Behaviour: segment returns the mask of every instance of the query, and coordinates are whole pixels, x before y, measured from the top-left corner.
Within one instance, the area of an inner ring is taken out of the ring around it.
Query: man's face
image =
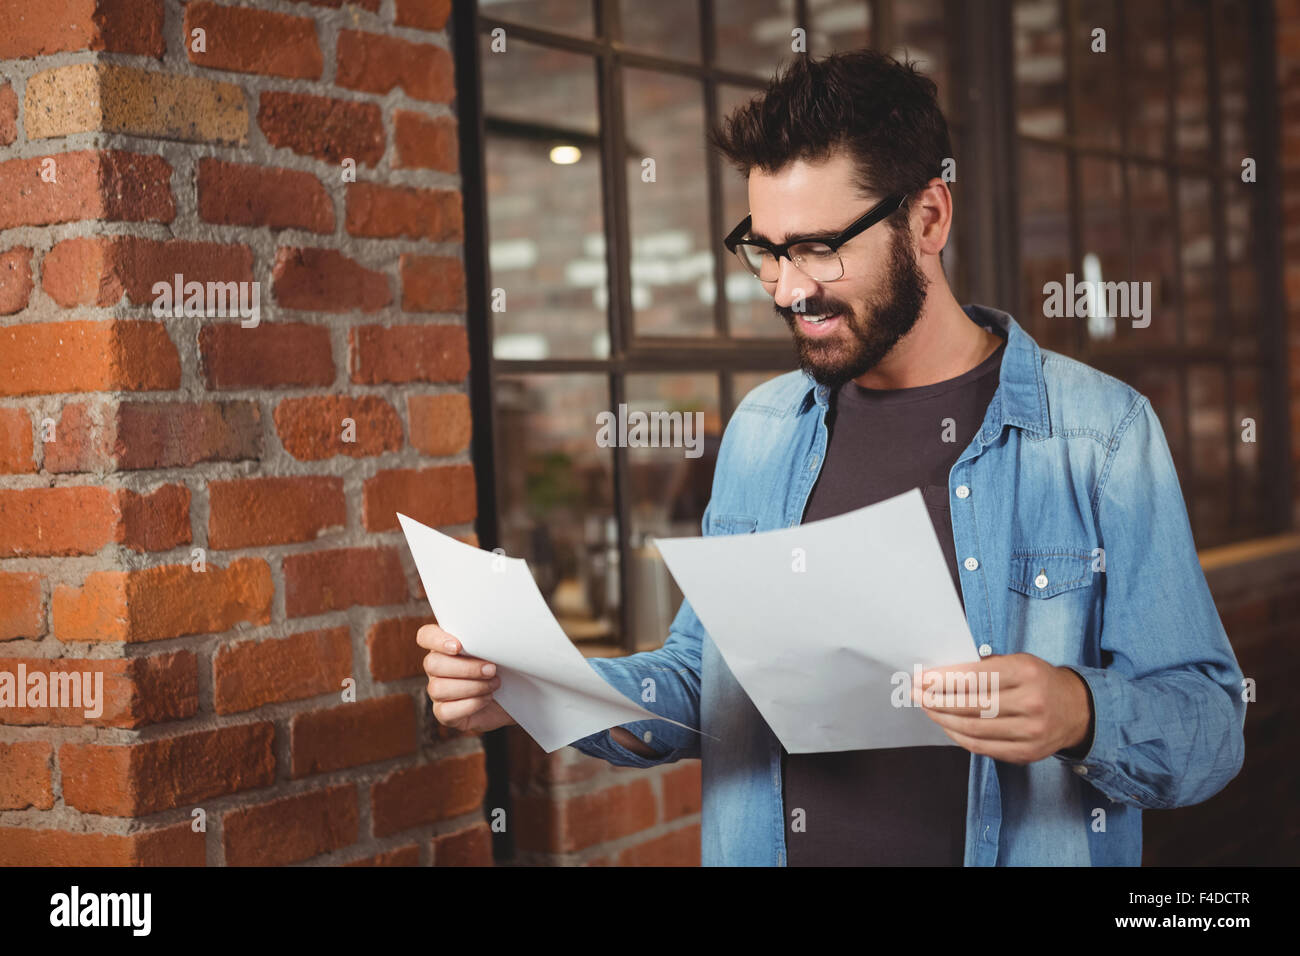
[[[801,366],[820,382],[834,387],[856,378],[876,366],[915,325],[925,302],[926,280],[919,268],[907,232],[897,233],[885,219],[839,247],[845,274],[836,281],[818,283],[782,258],[780,279],[763,285],[773,295],[775,311],[785,319],[794,336]],[[780,242],[792,237],[839,232],[884,197],[861,198],[852,182],[854,167],[850,158],[842,151],[819,163],[797,161],[774,175],[752,170],[748,183],[753,232]],[[808,319],[826,315],[820,323]]]

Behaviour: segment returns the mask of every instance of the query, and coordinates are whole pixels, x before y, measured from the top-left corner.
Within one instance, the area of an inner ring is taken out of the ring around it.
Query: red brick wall
[[[177,0],[3,0],[0,24],[0,671],[100,671],[107,702],[98,718],[70,708],[0,708],[0,864],[491,863],[481,741],[440,730],[429,714],[414,629],[431,618],[393,514],[398,510],[471,541],[476,508],[469,434],[462,230],[447,0],[324,0],[256,6]],[[237,318],[154,316],[152,286],[178,273],[190,281],[261,283],[261,325],[244,328]],[[205,31],[206,51],[191,44],[196,29]]]

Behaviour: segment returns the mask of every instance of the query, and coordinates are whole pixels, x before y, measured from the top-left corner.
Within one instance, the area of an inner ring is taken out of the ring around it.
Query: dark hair
[[[776,73],[764,93],[734,111],[708,132],[708,139],[746,179],[754,168],[773,174],[794,161],[825,159],[834,148],[845,147],[857,165],[856,186],[864,192],[874,191],[883,197],[895,192],[912,190],[943,174],[943,161],[952,155],[947,124],[936,100],[937,85],[918,71],[915,63],[865,49],[833,54],[820,59],[800,55]],[[896,231],[905,228],[907,204],[900,215],[887,220]]]

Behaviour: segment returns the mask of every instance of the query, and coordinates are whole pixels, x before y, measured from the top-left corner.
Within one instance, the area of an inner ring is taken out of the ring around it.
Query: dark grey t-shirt
[[[954,745],[790,755],[783,750],[783,795],[788,866],[901,865],[963,865],[970,753]],[[830,434],[826,460],[803,514],[805,522],[841,514],[920,487],[960,598],[960,591],[948,496],[948,472],[979,429],[997,384],[1004,344],[984,362],[960,376],[934,385],[896,390],[865,389],[851,381],[833,393],[827,417]],[[803,832],[791,832],[792,810],[803,809]]]

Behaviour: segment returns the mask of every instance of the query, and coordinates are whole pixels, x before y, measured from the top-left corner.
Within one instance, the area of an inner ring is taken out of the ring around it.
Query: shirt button
[[[992,654],[992,647],[986,643],[979,645],[978,652],[981,657],[986,657]]]
[[[1077,765],[1073,768],[1075,773],[1082,776],[1087,775],[1088,771],[1086,766],[1082,765]]]
[[[1035,586],[1039,589],[1044,589],[1048,584],[1048,579],[1044,574],[1040,573],[1034,580]]]
[[[643,741],[647,744],[651,743],[652,739],[652,732],[646,731],[643,736]]]
[[[967,557],[964,562],[964,566],[967,570],[972,571],[976,570],[979,566],[979,562],[973,557]]]
[[[970,494],[970,490],[968,486],[964,485],[960,485],[955,490],[956,496],[960,499],[966,499]]]

